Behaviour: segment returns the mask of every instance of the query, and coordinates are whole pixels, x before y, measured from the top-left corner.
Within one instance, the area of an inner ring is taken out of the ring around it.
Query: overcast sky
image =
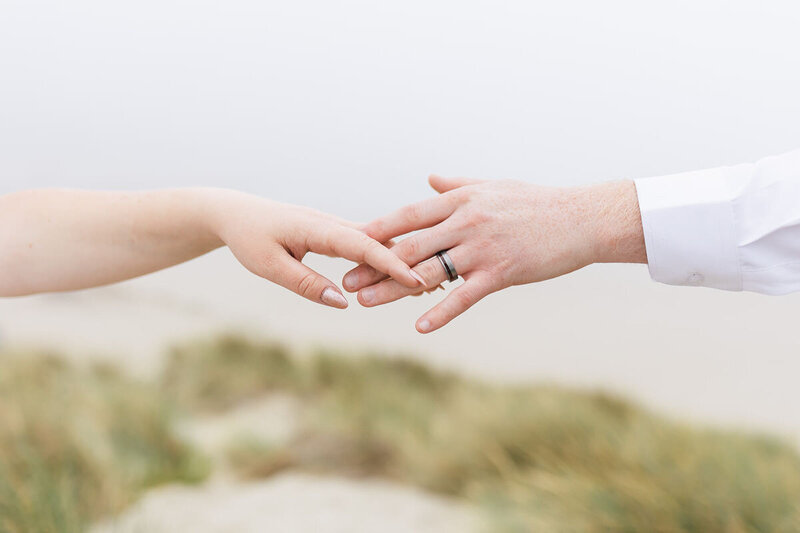
[[[796,2],[589,0],[548,2],[376,1],[148,0],[121,3],[102,0],[0,0],[0,192],[35,186],[135,188],[204,184],[239,188],[364,219],[428,194],[424,178],[432,172],[566,184],[658,174],[745,161],[800,146],[800,5]]]

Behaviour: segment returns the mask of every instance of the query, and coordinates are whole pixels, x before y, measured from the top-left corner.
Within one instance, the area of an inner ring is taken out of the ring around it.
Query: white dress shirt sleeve
[[[765,158],[755,163],[635,180],[641,213],[650,274],[654,280],[668,284],[704,286],[730,290],[744,290],[772,294],[783,294],[800,290],[800,149],[782,155]]]

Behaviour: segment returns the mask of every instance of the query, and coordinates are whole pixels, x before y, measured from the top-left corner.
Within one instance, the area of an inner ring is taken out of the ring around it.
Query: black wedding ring
[[[453,262],[449,256],[446,250],[442,250],[436,254],[437,259],[438,258],[448,277],[448,281],[452,282],[458,279],[458,274],[456,270],[455,266]]]

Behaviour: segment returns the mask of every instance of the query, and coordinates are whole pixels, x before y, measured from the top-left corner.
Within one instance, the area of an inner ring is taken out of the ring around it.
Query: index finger
[[[377,241],[384,242],[404,234],[436,225],[449,217],[456,209],[459,203],[455,194],[446,193],[401,208],[390,214],[372,221],[364,227],[364,232]]]
[[[416,288],[423,284],[423,280],[404,262],[387,248],[374,239],[364,233],[353,228],[342,226],[337,226],[325,234],[323,239],[310,240],[309,245],[312,251],[319,253],[332,254],[359,263],[366,263],[381,272],[390,276],[400,283],[410,288]]]

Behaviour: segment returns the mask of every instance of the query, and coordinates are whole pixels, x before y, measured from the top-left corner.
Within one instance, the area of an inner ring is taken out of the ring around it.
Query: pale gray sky
[[[48,185],[115,188],[156,187],[202,184],[236,187],[337,212],[353,218],[368,218],[429,193],[423,179],[431,172],[489,177],[512,177],[544,183],[571,184],[623,176],[650,175],[748,160],[800,146],[800,71],[798,64],[800,9],[797,3],[707,0],[661,2],[637,0],[533,2],[407,1],[401,2],[294,0],[290,2],[151,0],[124,3],[95,0],[0,0],[0,191]]]

